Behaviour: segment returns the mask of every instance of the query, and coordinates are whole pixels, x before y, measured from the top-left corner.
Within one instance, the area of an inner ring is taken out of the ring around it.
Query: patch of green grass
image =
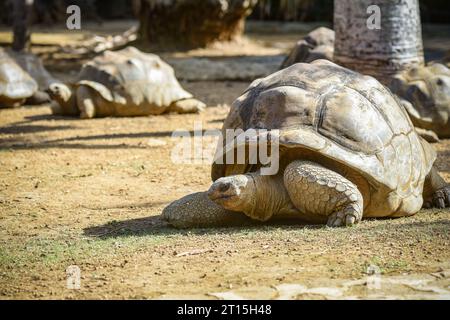
[[[71,240],[44,238],[34,238],[29,240],[24,244],[19,242],[5,243],[0,247],[0,270],[5,271],[10,269],[25,268],[29,269],[33,265],[44,267],[48,267],[55,266],[60,264],[89,262],[92,258],[109,260],[112,256],[123,256],[141,250],[152,250],[152,248],[161,244],[170,242],[170,238],[163,236],[150,236],[133,236],[116,238],[98,239],[83,238],[75,240]]]

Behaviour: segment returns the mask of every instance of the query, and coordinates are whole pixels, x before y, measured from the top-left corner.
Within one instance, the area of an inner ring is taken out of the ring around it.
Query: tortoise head
[[[68,115],[75,115],[79,113],[76,103],[76,96],[72,87],[68,85],[61,83],[51,83],[47,91],[52,100],[53,100],[58,104],[52,106],[53,110],[53,113],[57,114]]]
[[[69,86],[65,84],[61,83],[52,83],[49,87],[48,92],[52,99],[53,99],[60,103],[67,103],[70,99],[73,93]]]
[[[252,177],[248,175],[235,175],[221,178],[215,181],[207,192],[209,198],[217,204],[228,210],[246,212],[252,210],[255,194],[255,186]]]

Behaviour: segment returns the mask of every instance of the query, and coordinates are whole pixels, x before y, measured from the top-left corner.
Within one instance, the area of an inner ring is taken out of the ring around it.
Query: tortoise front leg
[[[315,216],[318,222],[323,222],[327,221],[327,225],[335,227],[340,226],[349,226],[361,221],[363,214],[363,198],[356,185],[341,175],[318,164],[307,161],[294,161],[287,166],[284,173],[284,182],[292,202],[299,211],[311,216]]]
[[[90,89],[89,89],[84,86],[80,86],[76,91],[77,105],[80,111],[80,118],[85,119],[94,118],[96,113],[95,111],[95,107],[94,98]]]
[[[439,208],[450,207],[450,187],[440,175],[435,167],[433,167],[425,180],[424,187],[423,195],[424,201],[424,207],[428,208],[433,206]]]

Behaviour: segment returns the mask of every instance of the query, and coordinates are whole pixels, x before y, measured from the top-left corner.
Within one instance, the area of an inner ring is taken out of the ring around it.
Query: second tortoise
[[[107,51],[84,65],[75,83],[67,84],[58,83],[50,85],[50,95],[58,104],[53,113],[67,115],[78,115],[82,118],[87,118],[113,116],[135,116],[156,115],[168,112],[187,113],[193,113],[200,112],[205,108],[205,104],[195,98],[188,92],[182,88],[175,76],[173,69],[156,55],[144,53],[133,47],[129,47],[119,51]]]

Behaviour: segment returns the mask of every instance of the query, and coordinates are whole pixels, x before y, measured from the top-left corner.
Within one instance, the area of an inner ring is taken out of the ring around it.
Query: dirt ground
[[[450,299],[450,210],[423,210],[413,217],[390,220],[366,220],[354,227],[337,229],[299,224],[275,224],[238,228],[204,229],[179,231],[168,226],[158,217],[163,208],[172,201],[190,193],[205,190],[210,186],[210,165],[177,165],[171,162],[171,150],[179,141],[171,136],[176,129],[192,130],[194,122],[201,121],[204,129],[219,129],[231,103],[248,86],[249,82],[187,82],[182,85],[209,106],[202,115],[168,115],[132,118],[112,118],[85,120],[52,116],[49,106],[0,109],[0,298],[79,299],[151,299],[194,298],[211,299],[250,298],[312,299],[399,298]],[[438,167],[446,180],[450,182],[450,139],[434,145],[438,152]],[[81,289],[67,289],[66,269],[74,264],[81,269]],[[376,270],[375,275],[369,276],[370,270]]]

